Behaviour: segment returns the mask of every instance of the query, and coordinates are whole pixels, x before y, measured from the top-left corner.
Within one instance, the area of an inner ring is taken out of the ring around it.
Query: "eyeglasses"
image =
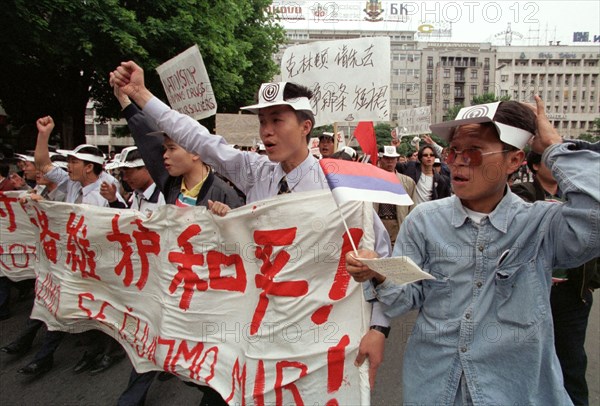
[[[482,164],[483,156],[488,155],[506,152],[510,151],[508,150],[497,151],[491,152],[483,153],[478,149],[470,148],[459,151],[454,148],[449,148],[448,153],[446,160],[447,163],[450,164],[454,163],[458,155],[460,154],[462,158],[462,163],[469,166],[479,166]]]
[[[423,155],[422,153],[422,157],[435,157],[435,155],[433,154],[428,154],[424,153]]]

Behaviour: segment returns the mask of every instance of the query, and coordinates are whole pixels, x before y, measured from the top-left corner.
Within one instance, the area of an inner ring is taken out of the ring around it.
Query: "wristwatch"
[[[391,327],[386,327],[378,325],[372,325],[371,327],[370,325],[370,330],[375,330],[380,332],[384,334],[385,338],[388,338],[389,332],[390,334]]]

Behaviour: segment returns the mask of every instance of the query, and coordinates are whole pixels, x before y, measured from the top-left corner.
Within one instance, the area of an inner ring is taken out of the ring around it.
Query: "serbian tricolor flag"
[[[397,176],[393,173],[381,169],[369,164],[333,159],[321,159],[319,162],[323,171],[336,203],[339,205],[349,201],[366,201],[393,204],[396,205],[412,205],[413,201],[403,188]]]

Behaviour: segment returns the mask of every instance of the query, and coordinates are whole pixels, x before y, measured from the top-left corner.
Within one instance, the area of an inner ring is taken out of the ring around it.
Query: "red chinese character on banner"
[[[254,241],[258,246],[255,253],[256,258],[262,260],[263,264],[260,269],[261,274],[255,275],[255,281],[257,288],[263,289],[259,296],[259,300],[252,319],[251,326],[251,334],[253,335],[257,333],[269,303],[268,295],[275,296],[298,297],[306,295],[308,291],[308,282],[304,280],[276,282],[274,279],[287,263],[290,258],[290,254],[284,250],[280,251],[275,257],[273,262],[270,261],[274,246],[287,246],[292,244],[296,235],[297,228],[284,229],[265,231],[254,231]]]
[[[87,227],[84,222],[86,217],[82,216],[77,222],[75,213],[71,213],[68,221],[66,230],[67,234],[67,256],[66,263],[71,265],[71,270],[75,272],[80,269],[83,279],[88,277],[101,280],[95,273],[96,265],[94,252],[90,250],[90,243],[87,239]]]
[[[33,218],[30,219],[31,223],[36,226],[40,229],[40,240],[42,244],[45,254],[49,261],[56,264],[57,260],[57,248],[56,241],[60,241],[60,236],[58,233],[54,232],[49,229],[49,221],[46,212],[40,210],[34,206],[34,209],[36,213],[37,219]]]
[[[192,266],[204,266],[204,255],[199,253],[194,253],[192,244],[188,241],[200,233],[201,229],[199,225],[194,224],[185,229],[177,239],[177,243],[181,248],[183,252],[170,251],[168,255],[169,262],[181,264],[177,267],[178,271],[171,282],[169,289],[170,293],[174,292],[182,282],[184,291],[180,300],[179,307],[184,310],[188,310],[194,291],[195,290],[206,291],[208,287],[207,281],[202,280],[192,271]]]
[[[137,252],[140,258],[141,266],[140,276],[136,284],[137,290],[142,290],[147,282],[149,270],[148,254],[153,254],[158,255],[160,251],[160,236],[158,233],[151,231],[142,225],[142,220],[136,218],[131,224],[137,225],[138,229],[132,232],[134,238],[136,243]],[[116,242],[120,244],[123,255],[121,259],[114,269],[117,275],[121,275],[125,271],[123,283],[125,287],[129,287],[133,280],[133,266],[131,258],[134,250],[130,244],[133,240],[128,234],[121,232],[118,226],[120,215],[116,214],[112,220],[112,232],[108,234],[106,238],[112,242]]]
[[[4,193],[0,192],[0,202],[4,205],[5,209],[0,208],[0,217],[8,217],[9,223],[7,230],[10,232],[14,232],[16,229],[16,223],[14,210],[11,203],[15,203],[19,200],[15,197],[10,197]]]
[[[209,251],[207,255],[207,262],[209,270],[209,274],[210,288],[216,290],[244,292],[246,289],[247,282],[246,273],[242,259],[239,254],[226,255],[218,251]],[[223,276],[221,272],[221,266],[229,266],[234,265],[236,276]]]

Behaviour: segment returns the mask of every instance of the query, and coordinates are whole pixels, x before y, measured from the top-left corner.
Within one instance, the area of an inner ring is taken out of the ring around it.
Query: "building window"
[[[507,97],[508,95],[508,90],[501,90],[501,97]]]
[[[501,75],[501,82],[507,82],[509,77],[508,75]]]
[[[484,58],[484,69],[490,69],[490,58]]]
[[[444,69],[444,73],[443,77],[446,78],[450,78],[450,69]]]
[[[98,124],[96,127],[98,136],[99,135],[109,135],[108,130],[108,125],[106,124]]]
[[[443,100],[443,108],[444,110],[448,110],[449,108],[449,100]]]
[[[471,70],[471,74],[470,78],[472,79],[476,79],[478,78],[478,74],[477,70]]]
[[[477,85],[471,85],[470,88],[470,93],[473,95],[477,94]]]

